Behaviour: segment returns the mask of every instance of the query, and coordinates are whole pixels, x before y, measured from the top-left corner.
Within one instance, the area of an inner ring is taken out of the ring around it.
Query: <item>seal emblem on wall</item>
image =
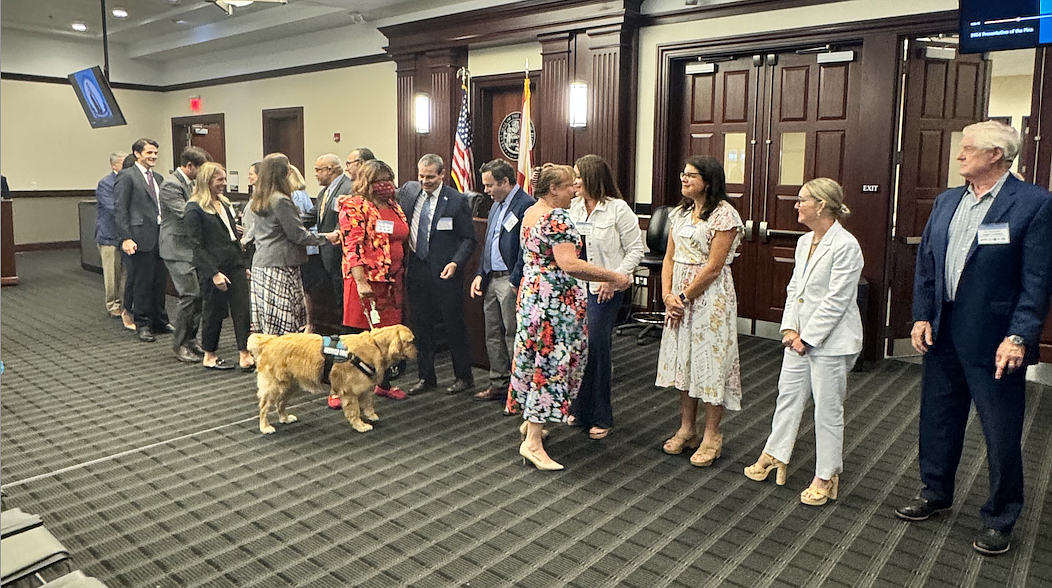
[[[517,111],[508,114],[501,122],[498,132],[498,141],[502,151],[505,156],[512,161],[517,161],[519,156],[519,143],[521,123],[521,112]],[[535,146],[536,136],[536,130],[531,120],[529,127],[530,134],[529,143],[531,150]]]

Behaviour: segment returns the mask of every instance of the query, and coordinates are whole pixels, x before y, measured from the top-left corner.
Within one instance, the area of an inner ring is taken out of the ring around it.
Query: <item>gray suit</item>
[[[252,211],[251,206],[246,207],[243,217],[245,233],[241,241],[246,244],[251,242],[255,244],[255,251],[252,261],[252,267],[298,267],[307,261],[306,246],[328,243],[327,239],[304,228],[298,208],[287,195],[273,194],[270,199],[267,214],[259,215]]]
[[[201,309],[200,288],[197,274],[192,264],[193,247],[184,224],[184,211],[192,190],[190,181],[178,168],[175,173],[168,176],[161,185],[158,198],[161,218],[158,247],[179,296],[177,316],[173,322],[174,331],[173,348],[178,351],[180,347],[187,345],[196,339],[200,322]]]

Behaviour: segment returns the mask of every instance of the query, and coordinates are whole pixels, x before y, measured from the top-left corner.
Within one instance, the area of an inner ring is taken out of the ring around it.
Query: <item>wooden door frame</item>
[[[172,117],[171,121],[172,129],[172,145],[173,169],[180,166],[179,158],[184,147],[178,143],[178,131],[180,127],[188,127],[195,124],[201,124],[205,125],[218,124],[220,129],[220,140],[223,151],[222,161],[226,161],[225,122],[225,113],[210,114],[176,117]],[[216,158],[216,154],[209,154],[214,158]]]
[[[301,171],[305,173],[302,167],[306,165],[305,150],[305,129],[304,106],[298,106],[296,107],[287,107],[268,109],[262,109],[262,131],[261,144],[263,155],[267,156],[267,149],[268,121],[276,119],[278,120],[291,118],[298,119],[300,124],[301,138],[301,152],[293,155],[298,155]],[[297,163],[297,159],[286,153],[292,163]]]
[[[473,145],[478,145],[487,138],[482,131],[482,121],[491,122],[492,112],[490,106],[484,98],[489,92],[521,89],[525,77],[524,72],[505,73],[475,77],[471,78],[470,99],[473,127]],[[538,139],[534,154],[539,162],[540,158],[539,150],[540,144],[539,136],[543,128],[541,121],[542,114],[539,109],[531,109],[531,120],[538,130]],[[541,76],[540,70],[532,70],[528,75],[531,85],[531,107],[536,101],[532,97],[538,95]],[[476,165],[481,166],[484,162],[476,160]]]
[[[673,135],[680,128],[682,117],[680,99],[686,64],[707,56],[782,51],[813,46],[861,41],[863,48],[859,73],[862,79],[897,79],[900,74],[900,36],[942,30],[956,30],[960,22],[957,10],[860,21],[659,45],[653,153],[654,160],[652,193],[658,195],[674,193],[676,185],[672,174],[680,163],[673,158],[679,142]],[[871,227],[860,238],[867,256],[863,277],[870,284],[868,300],[862,311],[866,325],[877,325],[866,330],[863,355],[866,360],[882,359],[886,334],[887,278],[889,274],[891,222],[897,130],[889,121],[897,121],[898,89],[891,91],[863,92],[859,103],[860,115],[848,137],[848,153],[852,154],[845,167],[846,192],[850,195],[859,191],[858,180],[879,185],[879,192],[862,198],[853,195],[852,207],[856,219],[865,219]],[[654,206],[665,204],[655,200]]]

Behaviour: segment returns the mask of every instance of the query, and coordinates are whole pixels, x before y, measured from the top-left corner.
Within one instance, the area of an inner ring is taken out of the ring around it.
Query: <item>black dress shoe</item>
[[[456,379],[446,390],[446,394],[449,395],[456,394],[468,390],[474,386],[474,384],[460,379]]]
[[[940,505],[918,496],[905,505],[898,508],[895,511],[896,516],[901,519],[911,521],[923,521],[940,512],[949,510],[950,504]]]
[[[407,389],[406,394],[413,395],[425,392],[434,389],[437,385],[434,383],[430,383],[426,381],[421,379]]]
[[[186,345],[175,350],[175,356],[178,361],[185,363],[200,363],[203,357],[195,353]]]
[[[152,329],[153,334],[166,334],[174,332],[174,327],[170,324],[166,323],[166,324],[159,326],[161,327],[156,327]]]
[[[138,339],[142,342],[155,342],[156,338],[153,336],[148,328],[137,328]]]
[[[474,395],[473,399],[477,401],[495,401],[499,400],[502,401],[506,399],[507,386],[501,387],[497,387],[490,387],[483,390]]]
[[[984,555],[994,555],[1006,553],[1010,548],[1011,538],[1010,534],[1002,533],[992,528],[987,528],[978,534],[973,542],[973,548],[978,552]]]
[[[203,356],[205,352],[198,341],[194,340],[190,340],[186,345],[187,348],[196,354]]]

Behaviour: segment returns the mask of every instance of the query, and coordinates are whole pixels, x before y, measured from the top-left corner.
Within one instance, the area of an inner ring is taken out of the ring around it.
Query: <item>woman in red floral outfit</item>
[[[404,245],[409,234],[408,224],[395,196],[394,172],[389,166],[381,160],[370,160],[361,164],[353,188],[353,195],[341,196],[337,202],[339,207],[339,221],[343,244],[344,308],[343,324],[355,332],[363,332],[372,328],[400,324],[402,320],[402,299],[404,275]],[[397,399],[406,397],[403,391],[390,385],[386,378],[376,389],[376,394]]]

